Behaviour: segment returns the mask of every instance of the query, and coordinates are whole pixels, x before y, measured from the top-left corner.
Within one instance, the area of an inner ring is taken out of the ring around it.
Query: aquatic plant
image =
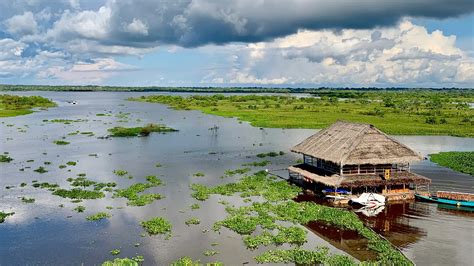
[[[75,166],[77,163],[73,161],[68,161],[66,164],[70,166]]]
[[[316,265],[320,264],[325,265],[342,265],[346,266],[357,265],[357,263],[351,258],[347,256],[341,255],[330,255],[327,247],[321,247],[314,250],[307,250],[296,248],[289,250],[270,250],[263,253],[255,257],[255,260],[259,263],[293,263],[297,265]]]
[[[85,211],[86,208],[84,206],[80,205],[76,207],[72,210],[76,210],[75,211],[80,213]]]
[[[7,217],[12,216],[16,213],[13,212],[10,212],[8,213],[1,211],[0,212],[0,223],[3,223]]]
[[[116,169],[118,170],[113,170],[113,173],[118,176],[124,176],[128,174],[128,171],[124,170]]]
[[[108,129],[108,131],[112,134],[109,136],[114,137],[126,137],[147,136],[153,132],[162,133],[178,131],[178,130],[159,124],[149,124],[143,127],[135,127],[131,128],[121,127],[120,126]]]
[[[68,167],[65,165],[59,165],[58,168],[61,169]]]
[[[150,220],[146,221],[142,221],[140,224],[150,235],[171,233],[172,225],[170,222],[165,219],[161,217],[155,217]]]
[[[215,250],[209,249],[211,250],[205,250],[203,253],[203,255],[208,256],[213,256],[217,254],[219,254],[219,252]]]
[[[194,217],[187,219],[185,222],[185,224],[189,226],[190,225],[196,225],[200,224],[200,219],[196,217]]]
[[[218,232],[222,226],[244,236],[243,240],[247,247],[253,249],[263,245],[281,245],[286,243],[299,246],[306,242],[306,231],[297,226],[283,226],[278,222],[288,222],[298,225],[304,225],[312,221],[324,222],[342,229],[354,231],[368,240],[368,247],[378,253],[378,263],[384,264],[411,265],[410,261],[406,258],[386,240],[365,226],[361,220],[354,213],[349,211],[316,204],[312,202],[296,202],[292,200],[301,190],[285,181],[276,181],[262,170],[254,175],[243,177],[237,182],[211,187],[192,183],[193,197],[203,200],[208,198],[210,194],[231,195],[239,192],[242,197],[255,196],[262,196],[267,202],[254,202],[249,206],[244,206],[236,208],[226,204],[226,210],[229,214],[224,220],[216,222],[212,228]],[[306,256],[311,259],[316,253],[296,249],[292,251],[275,251],[276,253],[266,253],[271,257],[275,257],[275,262],[299,262],[299,258]],[[252,235],[258,227],[265,230],[259,235]],[[346,259],[337,257],[336,261]],[[258,257],[263,261],[265,257]],[[276,228],[278,233],[273,233]]]
[[[200,205],[196,203],[193,204],[189,207],[193,210],[200,209]]]
[[[41,166],[36,169],[32,171],[34,171],[42,174],[43,173],[49,172],[42,166]]]
[[[241,166],[246,166],[261,167],[268,166],[266,165],[271,164],[271,162],[267,160],[263,160],[265,161],[256,162],[246,163]]]
[[[137,183],[133,184],[127,188],[123,189],[117,189],[112,197],[122,197],[128,199],[127,205],[134,206],[143,206],[151,203],[155,200],[161,199],[162,197],[159,193],[145,194],[137,194],[145,191],[146,189],[158,186],[162,184],[162,181],[155,176],[150,175],[146,177],[147,183]]]
[[[86,190],[78,188],[74,188],[70,190],[64,189],[58,189],[56,190],[51,194],[56,195],[64,198],[77,199],[96,199],[105,197],[104,193],[100,191],[94,191]]]
[[[260,153],[256,155],[256,156],[260,158],[271,157],[276,157],[280,155],[280,156],[285,154],[284,153],[283,151],[277,152],[275,152],[271,151],[273,152],[264,153]]]
[[[469,151],[467,152],[442,152],[435,154],[430,154],[430,160],[438,164],[452,169],[456,171],[468,174],[474,177],[474,151]]]
[[[240,169],[231,170],[227,170],[223,173],[227,176],[232,176],[238,174],[244,174],[252,170],[249,168],[242,168]]]
[[[205,174],[201,172],[197,172],[192,175],[196,177],[201,177],[205,176]]]
[[[21,199],[23,203],[34,203],[35,201],[35,199],[33,198],[22,197]]]
[[[182,257],[175,261],[170,264],[172,266],[204,266],[199,260],[195,261],[194,261],[189,257]],[[206,263],[205,265],[208,266],[223,266],[224,264],[220,262],[213,262],[211,263]]]
[[[54,184],[46,182],[40,183],[38,183],[36,182],[31,185],[35,188],[37,188],[53,190],[59,187],[59,185],[58,184]]]
[[[137,257],[127,258],[115,258],[114,260],[110,261],[106,261],[102,263],[102,266],[139,266],[144,261],[143,256],[135,256]]]
[[[118,249],[114,249],[109,252],[113,255],[117,255],[121,253],[122,252]]]
[[[7,162],[7,163],[12,161],[14,159],[12,158],[7,155],[1,154],[0,157],[0,162]]]
[[[66,141],[61,140],[57,140],[52,142],[57,145],[67,145],[71,143]]]
[[[96,221],[108,218],[112,217],[111,216],[111,215],[105,212],[100,212],[93,215],[91,215],[85,218],[88,220],[91,221]]]

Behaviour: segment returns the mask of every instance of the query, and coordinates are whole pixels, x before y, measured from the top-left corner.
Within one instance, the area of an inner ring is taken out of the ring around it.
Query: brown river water
[[[15,161],[0,164],[0,211],[14,211],[15,215],[7,218],[0,226],[0,265],[96,265],[113,258],[109,251],[116,248],[121,250],[119,257],[145,256],[144,265],[166,265],[182,256],[189,256],[202,262],[221,261],[227,265],[256,264],[252,258],[268,248],[251,251],[246,249],[239,235],[225,229],[219,234],[210,230],[213,224],[226,216],[225,207],[217,202],[223,199],[238,205],[241,197],[212,196],[197,210],[191,210],[189,206],[197,201],[190,196],[189,184],[196,182],[211,185],[233,180],[219,178],[228,169],[240,168],[242,164],[261,160],[254,155],[262,152],[285,151],[285,155],[269,159],[273,162],[268,168],[279,175],[288,176],[283,169],[297,160],[299,156],[288,152],[290,148],[315,132],[307,129],[260,129],[235,119],[206,115],[196,111],[176,111],[159,104],[142,103],[125,101],[127,97],[145,95],[150,93],[132,92],[22,92],[13,94],[40,95],[57,101],[58,107],[24,116],[0,118],[0,152],[8,152]],[[471,265],[474,260],[474,212],[435,204],[413,201],[386,206],[373,217],[370,213],[356,212],[363,221],[398,247],[418,265]],[[90,180],[105,182],[116,182],[120,188],[143,180],[144,175],[157,175],[166,185],[148,190],[162,194],[165,198],[143,207],[125,207],[125,199],[113,199],[109,196],[99,200],[87,200],[81,203],[87,208],[83,214],[72,210],[77,204],[53,195],[48,191],[31,187],[32,181],[56,183],[63,187],[67,186],[66,179],[85,172]],[[304,248],[310,249],[319,246],[328,246],[331,252],[350,255],[361,260],[373,257],[365,248],[365,242],[350,232],[344,232],[316,223],[305,226],[310,233]],[[413,171],[432,179],[432,189],[474,192],[474,177],[452,171],[425,160],[412,166]],[[442,136],[394,136],[399,140],[424,155],[441,151],[474,151],[474,139]],[[180,131],[168,134],[153,134],[145,138],[97,138],[107,135],[107,129],[117,125],[136,126],[151,122],[163,123]],[[143,237],[139,222],[156,216],[166,217],[173,225],[172,239],[168,240],[161,236]],[[100,211],[107,211],[113,215],[110,219],[90,223],[85,217]],[[42,122],[47,119],[87,119],[87,122],[78,122],[69,124]],[[113,175],[114,168],[126,170],[135,177],[131,180]],[[187,227],[183,221],[194,216],[201,220],[201,225]],[[212,257],[205,257],[202,251],[213,248],[220,253]],[[76,130],[94,132],[95,136],[67,134]],[[61,146],[51,143],[63,137],[72,144]],[[35,204],[26,204],[21,201],[22,196],[35,198]],[[49,172],[40,175],[32,170],[43,165]],[[61,169],[57,167],[69,161],[76,161],[77,165]],[[130,113],[126,119],[115,117],[119,112]],[[192,177],[195,172],[205,172],[205,177]],[[111,114],[111,116],[96,116],[97,113]],[[28,183],[26,187],[18,186],[23,182]],[[215,126],[219,129],[214,131],[208,129]],[[158,163],[163,164],[160,168],[154,167]],[[108,211],[105,206],[114,206]],[[308,197],[303,200],[316,200]]]

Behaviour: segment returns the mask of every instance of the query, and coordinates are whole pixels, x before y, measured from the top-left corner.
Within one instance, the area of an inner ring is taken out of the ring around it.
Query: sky
[[[468,0],[194,0],[0,0],[0,84],[80,85],[143,86],[226,86],[301,87],[474,87],[474,0]]]

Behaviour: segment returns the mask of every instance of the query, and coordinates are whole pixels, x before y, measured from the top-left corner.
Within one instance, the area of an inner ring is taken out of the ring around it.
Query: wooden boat
[[[474,207],[474,194],[468,193],[453,192],[441,191],[437,191],[436,195],[432,195],[428,194],[426,195],[415,193],[415,198],[426,201],[444,204],[455,205],[461,207]]]

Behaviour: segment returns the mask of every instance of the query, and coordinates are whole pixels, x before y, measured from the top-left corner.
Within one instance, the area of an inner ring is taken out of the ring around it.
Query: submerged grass
[[[430,160],[438,164],[452,169],[456,171],[468,174],[474,177],[474,151],[470,151],[468,152],[442,152],[435,154],[430,154]]]

